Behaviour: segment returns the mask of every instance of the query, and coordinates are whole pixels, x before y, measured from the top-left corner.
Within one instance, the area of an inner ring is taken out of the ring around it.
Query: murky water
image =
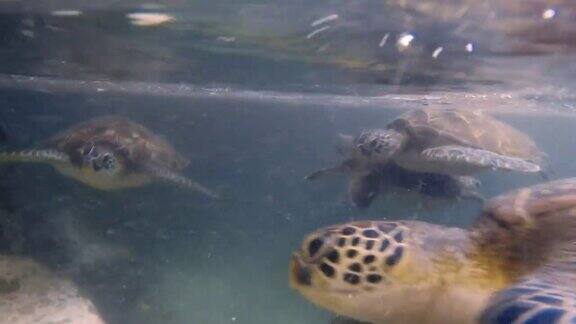
[[[0,124],[4,134],[2,151],[30,148],[61,130],[94,117],[113,114],[130,118],[165,138],[192,163],[182,173],[223,195],[218,202],[163,183],[119,191],[99,191],[62,176],[46,164],[5,164],[0,168],[0,253],[30,258],[77,285],[107,323],[327,323],[332,316],[288,289],[287,259],[305,234],[319,227],[355,219],[407,218],[467,227],[476,215],[480,204],[469,201],[429,201],[417,195],[400,193],[378,198],[370,208],[361,211],[347,202],[344,176],[316,183],[304,182],[304,175],[342,159],[335,148],[339,133],[357,134],[363,129],[381,127],[406,109],[428,107],[482,108],[528,134],[550,157],[555,179],[575,175],[576,168],[570,156],[575,146],[574,49],[574,6],[566,1],[550,7],[546,1],[532,1],[527,13],[484,0],[482,10],[472,6],[461,16],[438,17],[427,9],[399,5],[395,2],[361,1],[354,5],[346,1],[234,2],[194,1],[188,4],[168,3],[143,10],[168,15],[152,24],[127,15],[143,8],[137,2],[118,7],[116,3],[82,6],[3,4],[0,92]],[[480,175],[482,193],[488,198],[519,186],[542,182],[538,176],[487,173]],[[463,25],[479,26],[492,12],[500,24],[481,30]],[[467,3],[435,1],[447,5],[446,12],[455,12]],[[415,36],[403,49],[401,39],[407,35]]]

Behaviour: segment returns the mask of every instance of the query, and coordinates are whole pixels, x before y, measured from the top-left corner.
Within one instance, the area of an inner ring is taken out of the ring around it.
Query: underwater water
[[[288,287],[288,259],[307,233],[326,225],[364,219],[413,219],[467,228],[478,214],[481,205],[469,200],[431,200],[406,191],[380,197],[367,209],[356,208],[347,201],[345,176],[312,183],[303,180],[310,172],[342,161],[336,147],[338,133],[357,134],[366,129],[382,127],[408,109],[428,107],[483,109],[529,135],[549,157],[554,179],[576,175],[572,154],[576,145],[576,104],[574,76],[574,25],[562,25],[566,38],[541,41],[547,33],[560,33],[530,25],[522,32],[510,32],[505,20],[497,30],[481,30],[476,34],[452,32],[459,27],[454,20],[400,7],[389,1],[382,17],[373,12],[382,2],[364,0],[355,8],[343,1],[321,1],[311,7],[302,2],[192,2],[188,4],[166,2],[144,8],[140,3],[85,5],[47,3],[44,7],[2,4],[0,86],[1,151],[31,148],[62,130],[97,116],[121,115],[141,124],[164,138],[192,162],[182,173],[223,196],[218,201],[163,183],[116,191],[100,191],[63,176],[46,164],[4,164],[0,166],[0,253],[31,258],[77,285],[106,323],[207,323],[328,323],[333,315],[311,304]],[[515,188],[542,182],[540,176],[487,172],[480,174],[482,194],[489,198]],[[395,45],[381,53],[366,44],[388,32],[392,40],[405,31],[414,32],[416,52],[403,55]],[[338,11],[339,34],[328,34],[312,46],[300,39],[314,39],[312,23]],[[175,20],[144,27],[126,18],[130,12],[166,11]],[[436,60],[430,57],[444,41],[455,46],[453,52],[446,44]],[[334,51],[318,56],[317,47],[329,44]],[[514,12],[515,18],[534,21],[534,15]],[[534,1],[537,13],[547,9],[545,1]],[[573,5],[565,4],[567,16],[574,17]],[[466,50],[472,38],[478,51]],[[567,19],[558,5],[558,18]],[[61,13],[74,8],[81,13]],[[479,17],[463,17],[475,23]]]

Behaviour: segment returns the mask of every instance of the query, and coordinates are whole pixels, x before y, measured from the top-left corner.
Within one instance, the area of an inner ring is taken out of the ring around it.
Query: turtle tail
[[[29,150],[9,152],[0,152],[0,163],[22,162],[49,163],[70,163],[69,155],[56,150],[47,149],[43,150]]]

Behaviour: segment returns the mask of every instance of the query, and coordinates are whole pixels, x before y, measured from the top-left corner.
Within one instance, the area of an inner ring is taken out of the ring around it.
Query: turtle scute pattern
[[[75,152],[88,142],[108,144],[126,156],[127,160],[132,162],[136,166],[153,165],[167,168],[173,170],[179,170],[185,168],[190,162],[182,156],[165,140],[151,132],[149,129],[126,118],[118,116],[103,116],[79,124],[56,135],[45,142],[45,146],[55,148],[62,152]]]
[[[29,259],[14,256],[0,255],[0,323],[21,324],[30,324],[37,323],[41,324],[56,323],[91,324],[101,324],[105,323],[96,310],[91,301],[81,295],[77,288],[68,280],[60,278],[46,268]]]
[[[536,145],[530,137],[505,123],[479,110],[457,109],[417,109],[401,116],[395,121],[391,123],[390,127],[403,129],[407,125],[411,128],[421,126],[450,135],[454,138],[462,140],[468,145],[508,156],[527,159],[539,164],[545,162],[546,156]],[[429,134],[416,132],[417,136],[424,138]]]

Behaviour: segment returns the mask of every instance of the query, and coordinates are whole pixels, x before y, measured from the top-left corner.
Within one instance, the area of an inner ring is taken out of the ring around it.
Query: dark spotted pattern
[[[391,266],[398,264],[403,254],[403,247],[399,246],[397,246],[393,253],[393,254],[386,258],[386,265]]]
[[[368,274],[366,278],[367,281],[374,284],[380,282],[382,280],[382,276],[381,276],[377,274]]]
[[[374,262],[376,258],[375,257],[374,255],[368,255],[363,258],[363,263],[366,264],[370,264]]]
[[[368,230],[364,230],[362,234],[367,238],[375,238],[379,237],[379,236],[378,232],[372,229],[366,229]]]
[[[372,250],[373,246],[374,248],[375,242],[376,241],[370,240],[368,242],[367,240],[365,246],[366,250]]]
[[[354,258],[358,255],[358,251],[356,250],[351,249],[347,251],[346,256],[349,258]]]
[[[362,272],[362,266],[358,263],[355,263],[351,264],[348,268],[350,271],[355,272]]]
[[[383,239],[380,245],[379,251],[382,252],[384,251],[389,247],[390,243],[388,239]]]
[[[382,232],[387,233],[388,233],[397,228],[397,224],[396,223],[386,222],[388,223],[383,223],[378,225],[378,227]]]
[[[332,280],[341,280],[347,285],[359,286],[363,289],[368,290],[375,289],[377,285],[389,284],[391,280],[387,276],[388,268],[395,266],[400,262],[404,252],[406,237],[406,228],[394,222],[353,222],[340,227],[334,226],[326,229],[311,236],[304,247],[309,256],[313,267],[317,268],[322,277]],[[303,279],[310,280],[307,275]]]
[[[330,278],[334,277],[335,273],[335,271],[333,267],[325,263],[323,263],[320,265],[320,269],[324,275],[325,275]]]
[[[347,236],[352,235],[357,231],[354,228],[350,227],[346,227],[341,231],[342,235],[346,235]]]
[[[339,261],[339,252],[335,250],[332,250],[327,256],[328,260],[329,260],[333,263],[337,264]]]
[[[345,273],[343,277],[343,280],[353,285],[356,285],[360,283],[360,278],[358,275],[351,273]]]
[[[309,242],[308,249],[308,253],[310,257],[314,257],[316,253],[320,250],[323,244],[323,243],[322,239],[318,238],[317,238]]]

